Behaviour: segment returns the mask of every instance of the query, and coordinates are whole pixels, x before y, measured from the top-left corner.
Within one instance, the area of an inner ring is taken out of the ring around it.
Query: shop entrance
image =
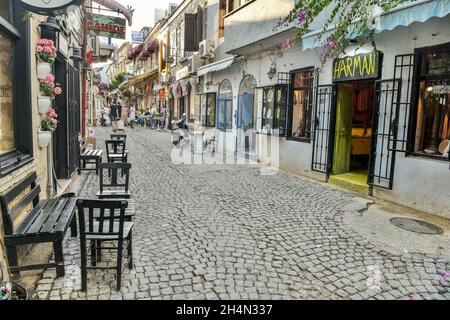
[[[368,180],[369,162],[371,150],[372,126],[375,82],[370,81],[366,82],[344,82],[338,85],[338,89],[336,109],[336,121],[333,162],[330,183],[358,192],[364,193],[368,193]]]

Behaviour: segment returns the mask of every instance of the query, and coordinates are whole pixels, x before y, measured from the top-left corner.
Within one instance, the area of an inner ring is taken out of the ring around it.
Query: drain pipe
[[[53,149],[53,136],[48,147],[47,148],[47,174],[48,178],[47,185],[47,194],[51,197],[55,195],[54,187],[53,172],[53,155],[52,151]]]

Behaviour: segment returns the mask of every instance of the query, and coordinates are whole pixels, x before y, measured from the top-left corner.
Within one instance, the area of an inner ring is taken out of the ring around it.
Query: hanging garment
[[[443,124],[443,129],[442,134],[441,136],[443,140],[447,139],[447,138],[449,134],[449,121],[448,114],[445,114]]]

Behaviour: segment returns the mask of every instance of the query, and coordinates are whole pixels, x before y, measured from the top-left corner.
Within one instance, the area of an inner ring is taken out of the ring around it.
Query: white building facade
[[[375,27],[377,51],[368,44],[356,52],[352,46],[345,55],[322,66],[320,56],[322,49],[314,38],[323,23],[326,12],[318,18],[311,33],[305,36],[299,44],[288,50],[283,50],[280,45],[287,38],[295,34],[295,29],[273,30],[279,18],[284,16],[293,8],[294,0],[221,1],[208,1],[208,39],[214,44],[215,62],[198,69],[197,74],[204,93],[210,93],[216,102],[216,125],[205,130],[219,136],[219,150],[231,155],[239,154],[299,175],[303,175],[440,216],[450,218],[450,210],[448,181],[450,177],[448,147],[450,140],[449,130],[450,56],[450,3],[442,0],[419,1],[401,6],[378,19]],[[208,116],[201,109],[201,116]]]

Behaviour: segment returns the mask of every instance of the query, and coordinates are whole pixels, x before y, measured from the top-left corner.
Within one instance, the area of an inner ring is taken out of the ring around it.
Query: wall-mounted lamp
[[[81,49],[78,47],[74,47],[74,46],[69,48],[73,49],[73,54],[69,57],[75,62],[80,62],[84,61],[83,57],[81,53]]]
[[[273,62],[270,68],[268,73],[267,74],[270,80],[272,80],[276,74],[276,66]]]
[[[206,84],[207,91],[208,90],[209,90],[213,84],[212,81],[208,81]]]
[[[40,28],[43,29],[54,32],[60,32],[61,30],[61,29],[57,22],[56,17],[52,16],[48,16],[46,20],[47,21],[42,21],[39,25]]]

